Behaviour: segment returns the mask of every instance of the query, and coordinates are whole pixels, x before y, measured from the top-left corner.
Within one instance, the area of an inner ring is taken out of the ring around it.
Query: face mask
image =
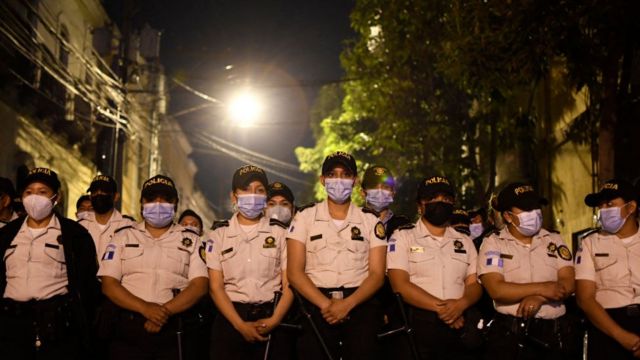
[[[254,219],[260,216],[262,212],[266,206],[266,195],[258,194],[246,194],[242,195],[237,195],[237,206],[238,210],[242,215],[248,219]]]
[[[148,203],[143,205],[143,216],[146,222],[152,226],[156,228],[163,228],[170,224],[174,218],[175,212],[175,208],[174,204],[168,203],[154,202],[156,203]]]
[[[52,200],[55,196],[55,194],[52,198],[48,198],[45,196],[33,194],[26,196],[23,200],[23,204],[26,211],[29,217],[33,218],[34,220],[39,221],[45,218],[52,213],[54,205]]]
[[[538,233],[541,228],[542,224],[542,214],[540,209],[536,209],[531,211],[521,213],[517,215],[520,225],[516,227],[519,233],[525,236],[532,236]]]
[[[78,220],[84,220],[89,219],[90,215],[90,211],[82,211],[77,213],[76,214],[76,218],[77,216]]]
[[[345,203],[350,197],[352,193],[354,180],[350,179],[325,179],[325,188],[329,197],[336,203],[341,204]]]
[[[473,223],[475,224],[470,224],[469,228],[470,232],[470,236],[473,240],[474,239],[480,236],[484,230],[484,228],[482,224],[480,223]]]
[[[106,214],[109,210],[113,209],[114,205],[113,197],[111,195],[101,194],[91,196],[91,200],[92,206],[95,212],[99,214]]]
[[[199,235],[201,235],[200,229],[198,227],[189,225],[183,225],[183,228],[189,230],[193,231],[194,232]]]
[[[441,226],[445,224],[449,219],[453,211],[453,204],[439,201],[425,204],[425,209],[424,218],[431,224],[435,226]]]
[[[379,212],[389,207],[389,206],[393,201],[393,195],[391,191],[382,189],[372,189],[366,191],[366,202],[375,210]]]
[[[280,221],[284,223],[288,223],[291,219],[292,214],[290,208],[284,206],[278,205],[273,206],[266,209],[266,213],[268,218],[272,218]]]
[[[626,220],[629,215],[623,218],[621,215],[621,209],[629,203],[622,205],[622,207],[618,207],[604,208],[599,210],[598,220],[601,225],[603,230],[609,233],[614,234],[618,232],[622,227],[626,221]]]

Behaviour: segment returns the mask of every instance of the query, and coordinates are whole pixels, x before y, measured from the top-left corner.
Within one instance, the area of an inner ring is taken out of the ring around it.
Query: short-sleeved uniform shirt
[[[318,288],[337,288],[342,287],[349,288],[358,287],[368,276],[368,265],[369,249],[387,245],[384,226],[373,213],[365,212],[351,202],[346,219],[338,226],[329,214],[327,199],[313,206],[304,209],[297,213],[289,229],[287,238],[303,243],[306,248],[306,258],[305,273]]]
[[[109,276],[120,281],[123,287],[137,297],[145,301],[159,304],[163,304],[174,298],[173,289],[184,290],[192,279],[208,276],[204,260],[200,254],[200,237],[193,232],[175,224],[158,238],[153,238],[145,227],[145,223],[141,222],[135,225],[116,230],[111,242],[107,246],[101,260],[98,276]]]
[[[387,270],[395,269],[407,271],[411,282],[435,297],[443,300],[460,298],[464,295],[465,283],[466,278],[476,273],[477,253],[470,238],[447,226],[443,237],[432,236],[423,222],[419,220],[414,226],[402,226],[391,235],[387,255]]]
[[[79,223],[87,229],[93,238],[96,249],[96,253],[99,260],[102,257],[108,244],[110,243],[115,231],[128,225],[135,226],[135,222],[125,217],[118,211],[114,209],[111,217],[107,223],[103,226],[96,221],[94,212],[90,212],[87,214],[87,218],[79,220]]]
[[[44,300],[57,295],[67,294],[68,277],[63,244],[61,244],[61,230],[60,223],[56,216],[52,216],[48,225],[42,229],[30,229],[27,225],[27,219],[25,219],[19,231],[3,255],[5,263],[7,283],[3,297],[12,299],[16,301]]]
[[[286,255],[286,229],[283,224],[263,216],[257,224],[247,234],[237,220],[237,214],[234,214],[227,224],[219,227],[209,233],[205,243],[207,264],[208,268],[223,272],[225,290],[231,301],[243,303],[265,303],[273,300],[275,291],[282,291],[282,274],[286,269],[287,260]]]
[[[576,280],[588,280],[596,283],[596,300],[605,308],[617,308],[640,303],[640,231],[631,237],[624,239],[620,239],[616,235],[603,232],[591,234],[584,239],[576,255]]]
[[[499,232],[495,232],[489,236],[485,237],[479,251],[478,268],[478,276],[490,273],[500,273],[506,282],[521,284],[554,281],[558,281],[558,271],[563,268],[573,266],[571,251],[564,243],[560,235],[542,229],[533,238],[532,242],[529,246],[518,240],[505,228]],[[566,310],[562,301],[544,304],[536,315],[537,318],[554,319],[564,315]],[[494,307],[498,313],[515,316],[520,303],[512,304],[502,304],[494,301]]]

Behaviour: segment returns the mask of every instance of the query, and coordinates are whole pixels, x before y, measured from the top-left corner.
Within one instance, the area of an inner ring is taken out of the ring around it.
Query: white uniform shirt
[[[261,303],[273,301],[274,291],[282,291],[282,274],[286,269],[287,264],[286,235],[286,229],[279,225],[270,225],[270,219],[264,216],[260,220],[256,227],[248,233],[244,232],[237,220],[237,213],[228,222],[228,226],[221,226],[209,233],[205,244],[207,251],[207,267],[223,272],[225,290],[231,301],[245,303]]]
[[[160,238],[153,238],[145,227],[145,223],[141,222],[132,227],[116,231],[101,260],[98,276],[109,276],[120,281],[123,287],[137,297],[151,303],[164,304],[174,297],[172,289],[184,290],[192,279],[208,276],[206,266],[200,254],[200,240],[198,236],[179,225],[173,225]]]
[[[68,282],[63,245],[59,241],[61,234],[60,224],[55,214],[43,232],[33,237],[27,225],[27,218],[4,254],[7,284],[3,297],[18,301],[43,300],[59,295],[66,294]]]
[[[542,228],[539,233],[533,237],[530,247],[514,238],[505,227],[499,234],[494,233],[484,239],[479,252],[478,269],[478,276],[494,272],[503,275],[506,282],[521,284],[554,281],[558,280],[557,274],[560,269],[573,266],[572,255],[559,234],[552,233]],[[537,318],[550,319],[555,319],[565,314],[566,310],[563,302],[553,302],[542,305],[536,316]],[[501,304],[494,301],[494,307],[498,313],[515,316],[520,303],[512,304]]]
[[[85,227],[92,236],[96,248],[96,252],[98,259],[101,259],[107,246],[111,241],[113,235],[116,230],[129,225],[135,226],[135,222],[122,216],[115,208],[111,217],[105,225],[101,225],[96,221],[94,212],[89,212],[86,219],[79,220],[79,223]]]
[[[406,271],[410,277],[410,281],[432,295],[443,300],[461,298],[464,294],[466,278],[476,273],[477,252],[471,239],[447,226],[443,237],[436,237],[430,234],[422,220],[418,220],[413,228],[405,227],[394,232],[390,238],[387,256],[387,269],[397,269]]]
[[[306,262],[305,273],[318,288],[359,287],[368,275],[369,266],[368,261],[369,252],[371,248],[387,245],[384,226],[374,214],[367,213],[351,202],[346,219],[338,228],[329,214],[327,199],[311,207],[304,209],[297,213],[290,227],[287,238],[303,243],[306,247]]]
[[[588,280],[596,282],[596,300],[605,308],[615,308],[622,307],[632,304],[640,304],[640,231],[624,241],[615,235],[602,232],[589,235],[582,242],[581,246],[576,255],[576,280]]]

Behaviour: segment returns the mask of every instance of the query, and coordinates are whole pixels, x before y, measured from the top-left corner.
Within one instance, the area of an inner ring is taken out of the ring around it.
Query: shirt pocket
[[[410,277],[418,277],[422,278],[429,277],[430,270],[435,266],[436,257],[433,252],[428,252],[426,249],[422,252],[409,252],[409,273]]]
[[[185,276],[188,272],[188,267],[191,253],[187,250],[179,247],[175,249],[167,248],[166,247],[165,252],[169,260],[166,265],[168,271],[177,275],[181,276]]]
[[[264,248],[260,249],[260,257],[259,259],[260,263],[259,270],[262,276],[266,277],[268,279],[272,278],[281,272],[280,265],[280,257],[281,249],[278,247],[271,248]]]
[[[620,284],[625,274],[619,271],[617,264],[618,263],[618,259],[610,255],[608,256],[594,256],[594,267],[596,274],[596,278],[600,279],[601,283],[609,287]]]
[[[366,264],[368,260],[369,248],[369,244],[367,241],[353,240],[348,240],[347,249],[349,253],[349,257],[355,267],[360,267],[364,264]]]
[[[468,270],[470,263],[467,254],[460,254],[456,253],[456,254],[451,255],[451,262],[450,260],[451,266],[452,276],[456,284],[460,284],[464,283],[465,278],[466,280]]]
[[[318,240],[309,241],[306,246],[307,254],[307,258],[308,266],[313,268],[319,266],[327,265],[332,263],[334,259],[334,255],[331,249],[329,249],[326,239],[316,239]]]
[[[122,274],[129,274],[143,271],[143,260],[144,248],[139,244],[126,244],[122,251],[121,257],[122,267]],[[139,245],[137,246],[126,246],[128,245]]]
[[[47,264],[47,266],[51,266],[53,269],[53,274],[57,277],[66,274],[66,267],[65,262],[64,249],[62,245],[45,243],[44,250],[45,255],[44,260]]]
[[[15,246],[11,247],[6,250],[3,256],[3,260],[5,264],[7,274],[8,273],[17,268],[19,264],[10,257],[15,254],[17,247]]]

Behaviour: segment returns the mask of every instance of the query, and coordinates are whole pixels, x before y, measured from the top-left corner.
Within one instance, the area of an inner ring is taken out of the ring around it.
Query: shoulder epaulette
[[[544,229],[546,230],[550,233],[555,234],[559,234],[561,233],[557,230],[553,229]]]
[[[122,214],[122,217],[130,220],[134,222],[136,222],[136,219],[135,218],[131,216],[126,214]]]
[[[200,234],[198,234],[195,230],[188,228],[183,228],[183,230],[181,231],[191,233],[197,236],[200,236]]]
[[[602,230],[599,228],[594,228],[580,235],[580,237],[584,239],[585,238],[593,234],[598,233]]]
[[[313,202],[305,205],[303,205],[297,208],[297,212],[301,212],[304,211],[304,210],[315,206],[318,203]]]
[[[121,227],[115,230],[114,233],[115,234],[123,230],[131,228],[135,228],[131,225],[127,225],[122,227]]]
[[[396,230],[407,230],[415,228],[415,224],[411,223],[407,223],[409,224],[404,224],[398,227]]]
[[[214,221],[212,226],[211,229],[211,230],[215,230],[222,227],[228,227],[229,225],[229,221],[227,220],[221,220],[219,221]]]
[[[289,227],[286,224],[276,219],[272,218],[269,220],[269,224],[272,225],[278,226],[284,228],[282,229],[286,229]]]
[[[379,212],[378,212],[373,209],[366,207],[362,207],[362,212],[367,213],[373,214],[374,216],[378,217],[380,216]]]

